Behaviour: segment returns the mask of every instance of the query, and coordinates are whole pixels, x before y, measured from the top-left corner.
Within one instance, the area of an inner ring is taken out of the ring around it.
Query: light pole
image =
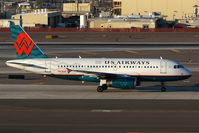
[[[173,11],[173,20],[175,20],[175,18],[177,11]]]
[[[5,12],[4,11],[4,0],[1,0],[1,13]]]
[[[77,10],[75,11],[79,12],[79,0],[76,0],[76,4],[77,8],[76,6]]]
[[[199,6],[197,4],[193,6],[194,10],[194,14],[197,19],[198,15],[198,8]]]

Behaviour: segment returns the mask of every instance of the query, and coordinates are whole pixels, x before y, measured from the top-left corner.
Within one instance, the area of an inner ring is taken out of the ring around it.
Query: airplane
[[[166,91],[165,83],[171,81],[175,81],[188,79],[192,76],[192,72],[188,69],[179,63],[175,61],[161,58],[160,59],[142,58],[80,58],[82,57],[76,58],[49,58],[36,44],[20,25],[15,25],[15,22],[10,22],[10,29],[12,37],[16,51],[16,56],[18,59],[6,61],[6,65],[12,67],[30,72],[47,76],[68,80],[76,80],[81,81],[96,82],[100,84],[97,88],[97,92],[102,92],[109,87],[117,88],[122,89],[133,89],[140,85],[142,81],[143,82],[161,82],[161,91],[164,92]]]

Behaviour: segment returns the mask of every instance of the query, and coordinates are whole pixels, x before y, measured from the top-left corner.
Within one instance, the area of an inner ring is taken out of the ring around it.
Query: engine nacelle
[[[110,87],[118,88],[123,89],[134,89],[136,86],[136,78],[116,78],[118,79],[114,79],[112,80],[107,82],[107,85]]]

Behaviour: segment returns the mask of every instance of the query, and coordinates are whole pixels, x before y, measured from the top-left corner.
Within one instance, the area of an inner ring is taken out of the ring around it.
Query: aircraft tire
[[[161,87],[161,92],[166,92],[166,87]]]
[[[109,87],[105,84],[101,86],[103,87],[102,88],[105,90],[109,89],[107,88]]]
[[[103,92],[104,90],[105,89],[101,86],[98,86],[97,88],[97,92]]]

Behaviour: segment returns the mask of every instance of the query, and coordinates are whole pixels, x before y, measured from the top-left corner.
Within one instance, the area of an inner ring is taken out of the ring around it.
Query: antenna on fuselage
[[[82,59],[81,55],[80,57],[79,55],[79,59]]]
[[[163,59],[161,55],[160,57],[161,61]]]

